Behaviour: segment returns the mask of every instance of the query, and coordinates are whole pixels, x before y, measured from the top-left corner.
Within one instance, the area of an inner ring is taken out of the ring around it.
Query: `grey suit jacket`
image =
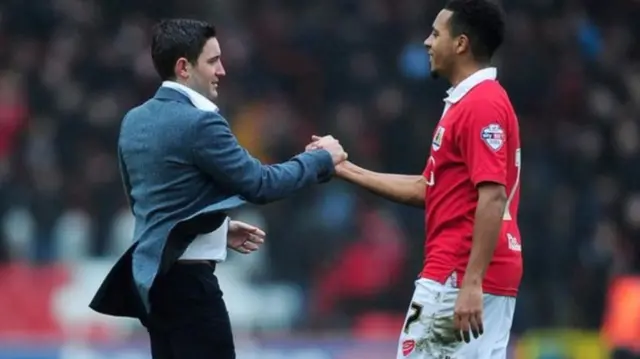
[[[227,216],[225,212],[248,202],[262,204],[279,200],[306,186],[328,180],[335,171],[330,154],[323,150],[301,153],[285,163],[274,165],[263,165],[239,145],[226,120],[218,113],[199,110],[181,92],[161,86],[155,96],[140,106],[129,111],[123,119],[118,144],[118,155],[123,184],[135,219],[133,244],[114,266],[91,302],[90,307],[100,313],[111,315],[144,318],[150,310],[149,292],[156,277],[165,273],[198,234],[210,232],[217,228]]]

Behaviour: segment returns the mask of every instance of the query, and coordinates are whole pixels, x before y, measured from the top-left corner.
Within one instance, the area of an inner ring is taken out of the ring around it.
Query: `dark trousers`
[[[150,335],[152,359],[235,359],[235,352],[229,316],[222,295],[217,278],[214,274],[214,265],[204,263],[192,264],[177,263],[164,275],[156,280],[150,293],[151,313],[145,324]]]

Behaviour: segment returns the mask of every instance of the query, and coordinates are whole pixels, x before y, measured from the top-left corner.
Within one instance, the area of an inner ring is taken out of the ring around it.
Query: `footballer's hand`
[[[463,284],[458,294],[454,310],[454,328],[456,338],[460,341],[464,340],[466,343],[470,342],[470,331],[475,339],[483,334],[483,324],[482,320],[483,310],[483,293],[481,285],[465,285]]]
[[[312,142],[305,147],[307,151],[319,149],[323,149],[329,152],[331,155],[334,165],[338,165],[347,159],[348,155],[338,141],[333,136],[329,135],[322,137],[314,135],[312,138]]]
[[[240,221],[235,221],[230,221],[227,236],[227,247],[240,253],[245,254],[258,250],[259,246],[264,243],[264,239],[266,235],[264,231],[259,228]]]
[[[352,164],[350,161],[346,160],[336,165],[335,166],[335,175],[340,178],[345,178],[347,173],[348,173],[348,169],[347,169],[350,164]]]
[[[340,142],[332,136],[331,135],[327,135],[322,137],[321,136],[313,135],[312,138],[312,142],[307,145],[305,149],[307,151],[313,150],[322,149],[329,144],[335,141],[335,142]]]

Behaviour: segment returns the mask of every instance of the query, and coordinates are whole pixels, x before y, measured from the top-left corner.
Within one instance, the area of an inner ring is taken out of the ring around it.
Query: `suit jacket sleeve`
[[[134,206],[133,200],[131,196],[131,187],[127,170],[123,160],[121,150],[118,146],[118,161],[120,173],[124,191],[130,208],[133,212],[133,204]]]
[[[334,173],[334,166],[330,154],[324,150],[320,150],[301,153],[285,163],[273,165],[265,165],[249,154],[247,150],[240,146],[230,129],[228,122],[219,114],[211,112],[204,112],[194,125],[194,139],[192,146],[196,165],[211,176],[215,180],[252,203],[266,203],[281,199],[308,185],[325,181]]]

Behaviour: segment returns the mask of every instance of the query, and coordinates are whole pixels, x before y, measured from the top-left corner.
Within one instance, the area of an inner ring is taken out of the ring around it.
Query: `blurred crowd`
[[[331,134],[340,139],[354,162],[379,171],[420,174],[428,156],[432,131],[441,114],[447,83],[429,79],[429,65],[422,43],[442,2],[417,0],[248,1],[96,0],[5,0],[0,3],[0,256],[4,262],[27,261],[35,265],[114,257],[123,252],[131,238],[131,219],[118,174],[115,146],[121,118],[126,111],[154,94],[159,82],[150,60],[150,28],[161,17],[196,17],[217,25],[228,76],[221,82],[219,104],[242,144],[265,163],[280,162],[303,150],[313,134]],[[520,218],[526,269],[513,330],[550,326],[599,327],[607,284],[613,276],[640,270],[640,48],[635,34],[640,34],[640,2],[629,1],[512,0],[506,3],[509,34],[496,62],[501,83],[507,88],[520,119],[524,162]],[[248,289],[274,285],[289,289],[299,307],[293,325],[303,328],[353,328],[373,314],[403,316],[422,263],[424,235],[423,212],[382,201],[337,179],[266,207],[248,207],[243,216],[267,228],[268,244],[249,274],[240,276]],[[230,266],[241,272],[245,258]]]

